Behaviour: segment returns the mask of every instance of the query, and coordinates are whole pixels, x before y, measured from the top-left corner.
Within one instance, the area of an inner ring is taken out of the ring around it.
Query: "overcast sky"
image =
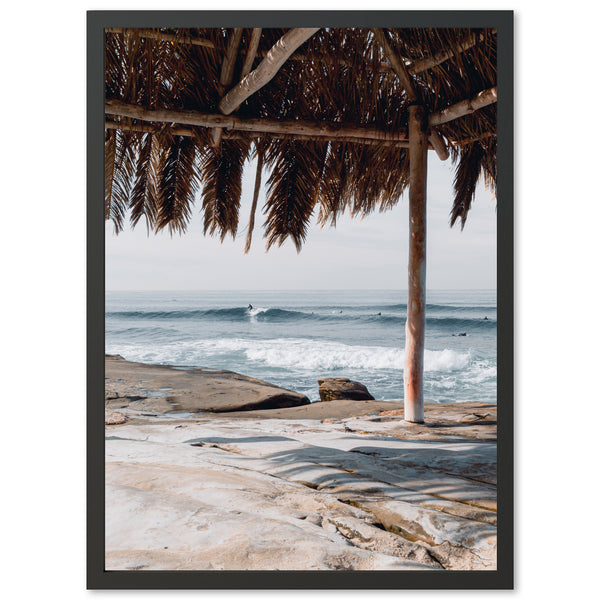
[[[336,228],[328,227],[321,229],[316,223],[316,211],[304,246],[299,255],[289,239],[281,248],[274,247],[266,254],[262,226],[265,217],[259,212],[266,195],[262,186],[251,251],[243,255],[256,165],[250,162],[244,170],[240,226],[235,241],[229,235],[221,245],[219,238],[203,237],[203,216],[200,211],[201,199],[198,194],[194,215],[186,234],[170,236],[168,232],[148,236],[143,221],[133,231],[128,227],[116,237],[111,223],[106,223],[106,290],[209,290],[342,289],[406,289],[408,256],[408,189],[394,209],[383,213],[376,212],[363,219],[344,216],[339,219]],[[496,202],[481,180],[464,231],[459,225],[449,228],[453,171],[451,161],[441,162],[434,153],[429,153],[428,198],[427,285],[429,289],[496,289]]]

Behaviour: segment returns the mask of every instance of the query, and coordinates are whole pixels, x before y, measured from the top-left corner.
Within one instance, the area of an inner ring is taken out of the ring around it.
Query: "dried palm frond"
[[[130,219],[132,228],[136,226],[139,220],[144,216],[148,232],[155,227],[159,204],[158,182],[159,146],[158,136],[148,132],[141,143],[136,170],[136,179],[131,193],[130,208],[131,212]]]
[[[191,215],[191,211],[200,178],[200,173],[196,159],[197,151],[196,144],[193,138],[179,136],[175,136],[161,158],[161,166],[158,187],[158,203],[155,226],[157,232],[167,226],[171,234],[175,232],[181,233],[185,232]]]
[[[184,231],[191,215],[195,192],[201,180],[205,233],[222,237],[237,234],[243,166],[257,137],[264,141],[264,165],[269,173],[265,228],[268,248],[291,237],[297,248],[302,246],[316,203],[320,204],[318,223],[334,225],[345,209],[358,216],[394,207],[408,183],[408,153],[404,147],[302,137],[278,137],[267,132],[230,131],[221,127],[223,138],[220,148],[211,147],[209,128],[189,128],[180,137],[181,123],[161,124],[119,116],[119,130],[107,130],[105,145],[105,215],[120,232],[129,213],[133,227],[143,219],[150,230]],[[236,113],[239,118],[323,122],[345,125],[366,125],[394,133],[407,130],[408,104],[406,93],[370,28],[321,28],[284,63],[271,81],[243,102]],[[216,114],[221,96],[220,73],[231,31],[223,28],[158,29],[145,36],[142,29],[107,31],[105,38],[105,99],[139,106],[149,111],[161,109]],[[497,34],[491,29],[449,28],[396,28],[384,32],[392,50],[406,63],[414,88],[430,115],[497,85]],[[486,185],[495,192],[496,172],[496,105],[492,104],[458,119],[438,125],[436,130],[447,140],[456,169],[455,195],[451,224],[459,219],[464,227],[478,176],[483,175]],[[254,65],[258,64],[288,29],[263,28]],[[239,81],[251,30],[245,30],[236,60],[232,85]],[[425,59],[430,67],[409,71]],[[202,46],[190,42],[203,39]]]
[[[337,217],[345,212],[349,200],[351,196],[350,181],[351,165],[349,161],[349,152],[346,143],[331,143],[326,159],[319,194],[319,201],[320,207],[318,221],[322,228],[329,222],[332,226],[336,225]]]
[[[247,236],[244,252],[246,255],[249,251],[251,246],[253,232],[254,228],[255,218],[262,177],[264,155],[264,151],[261,144],[257,144],[256,149],[257,163],[255,179],[255,183],[248,227]]]
[[[473,143],[461,149],[458,167],[455,175],[454,182],[455,198],[451,213],[450,223],[452,227],[459,217],[461,220],[461,229],[463,229],[475,193],[476,185],[480,175],[482,162],[484,154],[482,146],[478,143]]]
[[[105,219],[112,220],[116,233],[122,231],[129,204],[131,187],[134,176],[139,138],[136,134],[127,133],[119,130],[115,130],[106,136],[105,147]]]
[[[206,147],[202,168],[202,178],[203,188],[202,192],[204,216],[204,233],[208,233],[212,236],[219,234],[221,241],[229,234],[235,238],[239,220],[239,211],[242,187],[242,176],[243,166],[249,155],[251,143],[244,140],[223,140],[222,144],[217,148],[210,146]]]
[[[274,244],[280,246],[289,236],[299,252],[306,237],[307,229],[316,201],[327,150],[327,142],[314,142],[309,144],[290,140],[285,140],[280,143],[270,145],[264,162],[271,167],[271,173],[267,183],[268,188],[265,209],[267,214],[265,235],[268,249]]]

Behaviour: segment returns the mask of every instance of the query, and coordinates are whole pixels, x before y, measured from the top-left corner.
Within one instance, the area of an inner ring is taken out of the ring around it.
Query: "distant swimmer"
[[[378,311],[377,316],[381,316],[381,314],[383,313],[379,312]]]
[[[467,336],[467,333],[466,332],[462,332],[462,333],[453,334],[453,336]]]
[[[248,306],[248,310],[253,310],[253,308],[252,304],[249,304]]]
[[[342,310],[341,309],[339,312],[340,314],[344,312]]]
[[[487,316],[486,317],[485,315],[484,320],[489,320]]]

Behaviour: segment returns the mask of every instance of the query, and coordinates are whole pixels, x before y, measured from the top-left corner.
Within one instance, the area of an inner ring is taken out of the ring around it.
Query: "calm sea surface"
[[[406,308],[406,292],[396,291],[337,291],[106,292],[106,352],[121,355],[128,360],[177,366],[228,369],[304,393],[313,401],[319,400],[317,379],[323,377],[347,377],[364,383],[377,400],[398,400],[403,398],[403,379]],[[483,401],[496,403],[496,291],[428,291],[427,295],[427,324],[425,346],[425,401],[437,402]]]

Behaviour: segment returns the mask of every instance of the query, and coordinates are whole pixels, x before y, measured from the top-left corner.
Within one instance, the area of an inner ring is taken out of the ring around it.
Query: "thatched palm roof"
[[[320,224],[333,223],[344,210],[356,216],[393,207],[408,184],[409,173],[407,125],[409,104],[425,105],[431,128],[430,142],[442,158],[448,153],[456,166],[455,195],[449,222],[465,222],[479,176],[495,189],[496,171],[496,32],[489,29],[333,29],[303,30],[305,41],[275,69],[274,76],[237,106],[235,101],[281,57],[282,44],[302,30],[209,28],[203,29],[107,29],[105,38],[106,152],[105,216],[121,231],[128,217],[133,225],[144,219],[149,230],[184,231],[191,217],[196,193],[201,192],[205,234],[224,236],[237,233],[243,168],[254,155],[259,157],[259,173],[265,168],[267,195],[262,208],[267,248],[290,237],[300,250],[311,216],[317,211]],[[253,206],[249,236],[254,221]]]

